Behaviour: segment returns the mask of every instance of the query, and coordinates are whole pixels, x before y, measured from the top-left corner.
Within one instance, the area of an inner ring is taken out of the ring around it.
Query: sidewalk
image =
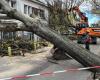
[[[26,52],[25,57],[21,56],[10,57],[6,56],[4,57],[0,57],[0,66],[1,64],[0,69],[0,80],[2,78],[13,77],[11,76],[25,75],[25,73],[29,73],[30,71],[40,67],[41,66],[43,66],[46,62],[46,58],[49,54],[49,49],[50,51],[51,47],[46,47],[41,50],[42,49],[40,49],[35,52],[40,52],[37,54],[33,54],[27,53]]]

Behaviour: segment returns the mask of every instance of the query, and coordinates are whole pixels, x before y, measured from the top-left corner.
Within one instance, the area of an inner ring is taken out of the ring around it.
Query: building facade
[[[33,14],[43,19],[46,19],[47,21],[48,17],[48,11],[47,7],[44,3],[39,1],[40,0],[7,0],[9,4],[9,5],[18,10],[18,11],[27,15],[30,16]]]
[[[35,18],[38,17],[42,19],[47,21],[48,19],[48,10],[46,5],[42,2],[38,0],[6,0],[9,4],[9,5],[15,9],[23,14],[26,14],[24,15],[28,16]],[[28,39],[33,39],[37,41],[39,38],[38,36],[30,32],[22,31],[18,31],[17,34],[19,36],[21,36]]]

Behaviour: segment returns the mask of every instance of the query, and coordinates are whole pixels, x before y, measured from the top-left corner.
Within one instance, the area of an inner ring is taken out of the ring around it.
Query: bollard
[[[11,58],[12,54],[11,47],[8,47],[8,56],[10,56]]]
[[[49,41],[48,43],[48,47],[52,47],[52,45]]]
[[[37,52],[36,51],[37,47],[37,43],[34,42],[34,50],[36,54]]]

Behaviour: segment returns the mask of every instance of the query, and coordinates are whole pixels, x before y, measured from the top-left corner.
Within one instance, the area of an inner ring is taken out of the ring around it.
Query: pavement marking
[[[29,75],[19,76],[12,77],[0,79],[1,80],[12,80],[22,78],[30,78],[35,76],[39,76],[42,75],[43,76],[55,74],[62,73],[70,71],[79,71],[91,69],[99,69],[100,67],[100,66],[95,66],[91,67],[86,67],[82,68],[70,69],[62,70],[51,72],[47,72],[36,74]]]

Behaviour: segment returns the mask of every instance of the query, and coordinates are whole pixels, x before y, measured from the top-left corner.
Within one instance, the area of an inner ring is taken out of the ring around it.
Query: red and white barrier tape
[[[62,70],[51,72],[47,72],[36,74],[29,75],[21,76],[12,77],[0,79],[1,80],[13,80],[23,78],[31,78],[31,77],[43,75],[43,76],[47,75],[51,75],[55,74],[62,73],[70,71],[79,71],[91,69],[99,69],[100,67],[100,66],[93,66],[95,67],[90,67],[80,68],[72,69]]]

